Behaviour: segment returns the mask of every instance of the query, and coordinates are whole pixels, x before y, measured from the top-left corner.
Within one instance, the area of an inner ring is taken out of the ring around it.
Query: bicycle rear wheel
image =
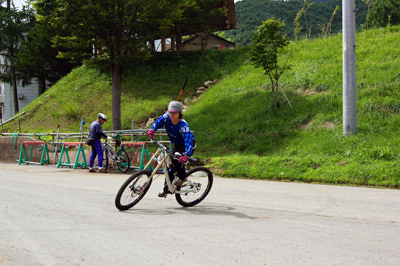
[[[119,150],[117,154],[118,154],[117,157],[118,163],[118,167],[121,172],[125,173],[129,170],[130,166],[130,162],[128,153],[124,150]]]
[[[213,174],[208,168],[204,167],[195,167],[187,172],[187,180],[182,186],[178,187],[175,195],[177,202],[181,205],[185,207],[190,207],[195,205],[201,202],[207,196],[211,189],[213,182]],[[186,193],[181,193],[184,191],[189,191]]]
[[[149,178],[152,172],[149,170],[142,170],[130,176],[124,183],[119,190],[116,196],[115,201],[115,206],[120,210],[127,210],[135,205],[144,197],[148,190],[153,180]]]

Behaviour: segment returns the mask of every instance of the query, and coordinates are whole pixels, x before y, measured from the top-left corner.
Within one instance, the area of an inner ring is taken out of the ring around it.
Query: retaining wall
[[[21,147],[22,141],[29,141],[31,137],[18,137],[0,136],[0,162],[5,163],[18,163]],[[35,145],[31,147],[25,147],[27,154],[29,160],[31,160],[31,149],[32,151],[32,162],[40,162],[42,154],[42,150],[38,151]],[[50,164],[57,164],[59,159],[61,148],[59,148],[59,152],[56,157],[52,150],[51,144],[48,145]],[[135,157],[135,152],[130,152],[129,148],[128,152],[131,161],[134,157],[135,158],[132,166],[139,166],[140,162],[141,154],[141,150],[139,150],[139,154]],[[68,152],[71,164],[75,162],[77,152],[72,150]],[[89,160],[91,152],[91,147],[85,146],[85,154],[87,163],[89,166]],[[61,161],[66,162],[67,160],[65,152]],[[146,155],[143,162],[145,163],[148,161]],[[109,164],[111,164],[113,160],[109,160]],[[82,158],[79,162],[83,162]],[[153,164],[154,167],[157,164]]]
[[[14,138],[7,136],[2,136],[0,139],[0,162],[7,163],[18,163],[19,158],[21,149],[22,142],[26,141],[30,141],[30,137],[14,137]],[[32,147],[25,147],[29,161],[31,160],[34,162],[40,162],[42,154],[42,149],[33,145]],[[51,144],[48,144],[49,155],[50,163],[53,164],[57,164],[59,157],[59,152],[56,157],[52,150]],[[77,151],[69,151],[69,157],[72,164],[75,160]],[[87,164],[90,157],[91,150],[85,150]],[[68,160],[64,154],[63,161]],[[61,151],[61,148],[58,150]],[[40,149],[40,151],[37,150]]]

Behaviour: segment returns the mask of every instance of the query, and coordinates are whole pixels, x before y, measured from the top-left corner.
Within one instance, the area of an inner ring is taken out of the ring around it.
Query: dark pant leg
[[[185,151],[185,147],[184,145],[180,145],[174,144],[174,146],[171,151],[172,153],[172,155],[170,157],[173,164],[170,166],[168,166],[168,175],[171,182],[175,179],[175,177],[174,173],[178,172],[177,173],[178,177],[181,178],[181,177],[185,178],[186,173],[184,164],[180,163],[179,162],[179,161],[173,158],[175,153],[176,152],[180,152],[182,155]],[[164,187],[164,191],[167,192],[168,192],[168,187],[166,182],[165,180]]]
[[[92,148],[91,150],[91,154],[89,162],[89,168],[92,168],[94,165],[95,158],[97,157],[97,151],[94,145],[92,145],[91,148]]]
[[[178,159],[174,159],[172,155],[171,157],[174,167],[173,167],[177,174],[180,179],[183,180],[186,178],[186,173],[185,164],[179,162]],[[172,149],[172,153],[174,156],[175,152],[178,152],[182,154],[185,152],[185,145],[182,145],[174,144],[174,148]]]
[[[98,164],[99,168],[102,167],[103,157],[103,152],[100,139],[96,139],[94,142],[93,147],[92,145],[92,150],[89,162],[89,167],[93,167],[96,156],[98,159]]]

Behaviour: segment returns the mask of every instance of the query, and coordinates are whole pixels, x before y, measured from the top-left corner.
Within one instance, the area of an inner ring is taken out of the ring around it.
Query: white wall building
[[[11,84],[0,82],[0,118],[3,122],[15,115],[14,110],[13,88],[12,88]],[[25,87],[21,86],[19,81],[17,85],[18,99],[19,110],[21,110],[39,96],[38,82],[34,81],[33,83]]]
[[[11,84],[5,83],[1,83],[0,102],[0,118],[3,122],[15,115],[14,110],[13,88],[12,88]],[[21,87],[21,84],[17,85],[19,110],[21,110],[39,96],[38,84],[35,81],[34,83],[25,87]]]

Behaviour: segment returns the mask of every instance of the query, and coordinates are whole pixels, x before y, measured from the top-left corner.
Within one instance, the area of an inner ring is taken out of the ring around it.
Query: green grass
[[[190,98],[205,81],[217,79],[228,73],[235,71],[246,59],[246,49],[242,50],[226,50],[222,51],[210,50],[203,58],[200,52],[182,53],[182,60],[176,60],[176,55],[168,54],[160,55],[155,59],[147,62],[139,67],[128,69],[123,73],[122,84],[121,110],[122,114],[122,129],[130,129],[133,119],[136,125],[146,122],[149,117],[156,117],[164,112],[169,101],[177,99],[186,78],[189,78],[181,99]],[[111,78],[108,70],[101,71],[84,66],[74,70],[23,110],[28,112],[23,118],[21,124],[23,132],[50,132],[56,129],[59,123],[63,132],[78,132],[81,118],[88,122],[95,120],[98,112],[105,113],[112,122],[112,97]],[[17,123],[6,125],[5,130],[10,131],[16,131],[18,127]],[[102,126],[109,130],[113,127],[108,123]]]
[[[399,26],[385,29],[378,29],[357,33],[357,39],[358,129],[357,135],[343,137],[342,110],[342,38],[341,34],[328,38],[298,41],[293,47],[294,51],[290,60],[291,68],[282,76],[281,83],[293,107],[293,110],[280,94],[281,108],[277,111],[273,106],[272,99],[268,101],[270,94],[268,80],[261,69],[256,69],[250,64],[245,64],[218,85],[218,90],[213,90],[207,93],[202,100],[195,104],[188,115],[192,127],[205,129],[198,130],[201,134],[202,151],[209,157],[213,158],[212,166],[224,176],[263,179],[362,185],[393,187],[399,187],[399,177],[397,167],[400,151],[399,145],[400,139],[396,136],[399,126],[400,61],[399,38]]]
[[[270,96],[269,81],[261,69],[256,69],[248,59],[248,48],[231,51],[207,51],[206,56],[202,58],[199,53],[184,53],[181,60],[173,59],[172,55],[164,55],[137,68],[126,70],[123,77],[122,124],[124,129],[130,129],[131,121],[140,124],[163,113],[169,101],[176,99],[186,77],[190,77],[183,98],[190,98],[205,81],[217,79],[219,83],[196,100],[191,102],[185,117],[196,136],[198,147],[195,155],[202,159],[220,175],[230,177],[339,184],[377,186],[398,188],[400,177],[398,162],[400,151],[400,138],[397,133],[400,125],[400,42],[400,26],[364,31],[357,34],[357,93],[358,127],[357,134],[344,137],[342,119],[342,34],[330,37],[311,40],[301,40],[289,47],[294,49],[289,63],[291,68],[285,72],[280,81],[293,107],[280,95],[281,108],[276,109]],[[80,117],[91,123],[98,112],[104,112],[111,118],[111,97],[110,76],[100,71],[84,67],[75,70],[28,107],[28,113],[21,122],[24,132],[53,131],[60,123],[63,131],[78,132]],[[7,127],[9,132],[16,131],[16,124]]]

